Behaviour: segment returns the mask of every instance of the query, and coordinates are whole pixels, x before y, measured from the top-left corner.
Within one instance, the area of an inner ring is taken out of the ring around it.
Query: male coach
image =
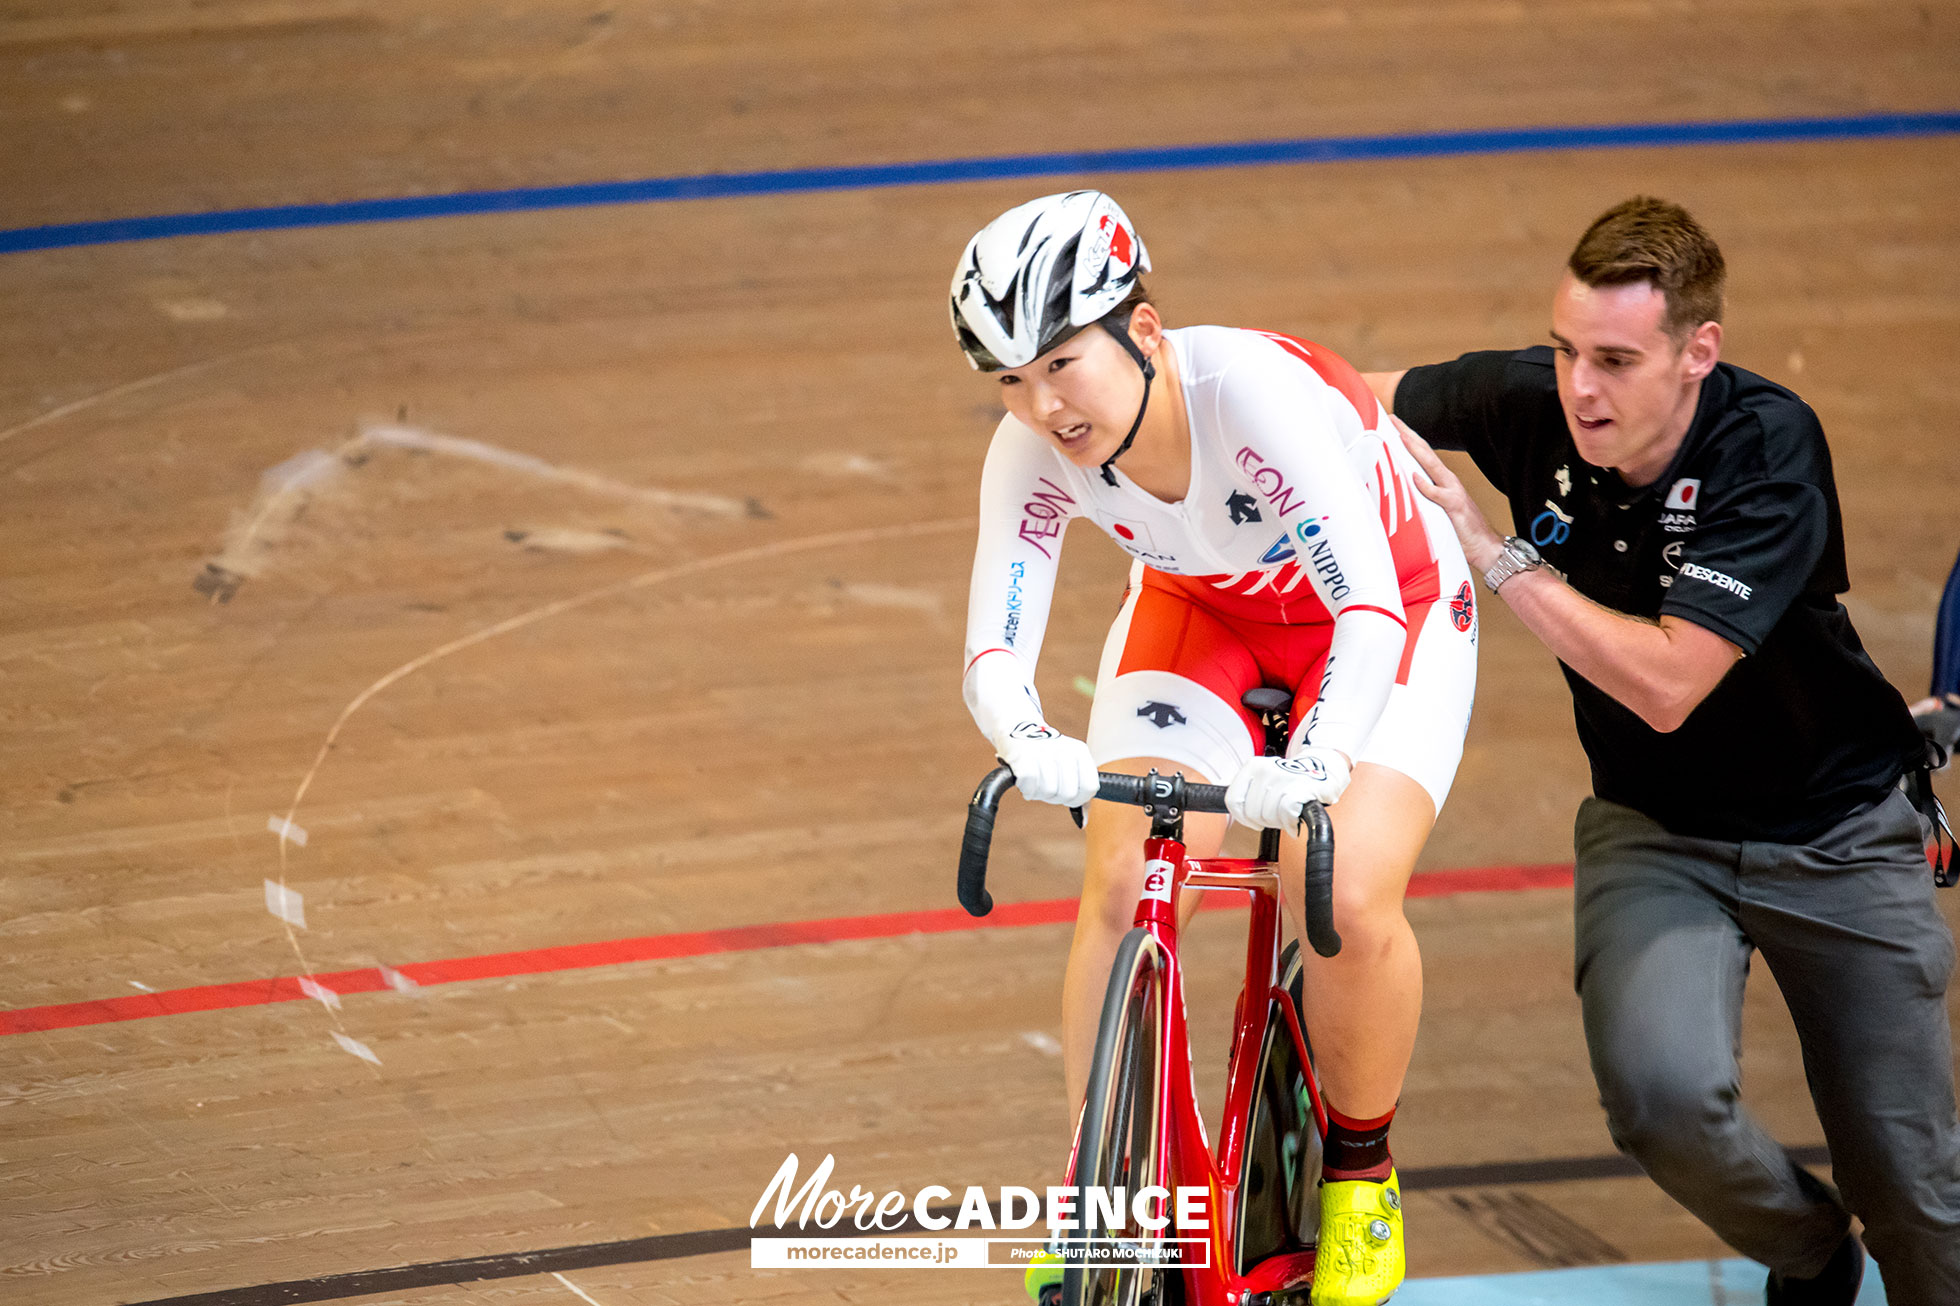
[[[1603,214],[1576,245],[1553,300],[1551,344],[1369,377],[1379,397],[1415,431],[1404,438],[1434,484],[1423,491],[1450,513],[1471,565],[1562,662],[1595,786],[1576,820],[1575,968],[1590,1056],[1613,1137],[1659,1185],[1737,1249],[1769,1267],[1769,1303],[1852,1303],[1864,1258],[1846,1212],[1858,1215],[1894,1306],[1960,1304],[1960,1148],[1945,997],[1955,946],[1935,904],[1919,816],[1897,785],[1923,748],[1903,701],[1868,658],[1838,597],[1849,585],[1829,451],[1815,414],[1789,390],[1719,360],[1724,263],[1715,243],[1680,206],[1638,197]],[[1744,983],[1752,952],[1761,951],[1790,1007],[1841,1196],[1804,1170],[1740,1107],[1737,1053]],[[1519,538],[1498,537],[1430,446],[1464,450],[1509,501]]]

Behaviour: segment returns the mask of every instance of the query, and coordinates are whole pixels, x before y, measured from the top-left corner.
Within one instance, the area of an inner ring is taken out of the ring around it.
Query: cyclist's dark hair
[[[1148,291],[1140,275],[1135,281],[1123,300],[1118,303],[1108,316],[1115,318],[1126,323],[1136,308],[1147,303],[1154,304],[1154,300]]]

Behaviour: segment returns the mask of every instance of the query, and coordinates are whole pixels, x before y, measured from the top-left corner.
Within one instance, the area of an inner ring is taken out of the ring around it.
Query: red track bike
[[[1131,930],[1120,944],[1103,1005],[1091,1074],[1067,1172],[1082,1226],[1065,1241],[1061,1306],[1307,1306],[1319,1219],[1318,1182],[1326,1118],[1299,1009],[1301,970],[1296,942],[1280,948],[1278,830],[1264,831],[1258,858],[1187,859],[1182,836],[1185,811],[1224,812],[1224,788],[1151,773],[1143,777],[1102,773],[1099,799],[1142,806],[1153,822],[1145,846],[1146,878]],[[1194,1096],[1178,946],[1177,901],[1185,889],[1245,893],[1250,900],[1245,976],[1238,999],[1218,1144],[1210,1147]],[[992,910],[984,879],[997,804],[1014,779],[1004,765],[983,779],[970,804],[959,873],[959,901],[975,917]],[[1332,921],[1333,826],[1319,804],[1307,804],[1306,921],[1309,940],[1323,957],[1341,948]],[[1171,1193],[1182,1186],[1205,1190],[1205,1228],[1188,1233],[1172,1227],[1169,1195],[1139,1205],[1134,1196],[1145,1188]],[[1255,688],[1244,700],[1264,721],[1268,754],[1283,750],[1289,693]]]

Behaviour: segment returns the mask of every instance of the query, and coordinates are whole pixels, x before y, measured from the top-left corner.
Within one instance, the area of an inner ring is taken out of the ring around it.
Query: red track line
[[[406,964],[398,972],[422,986],[835,941],[1063,923],[1074,920],[1078,905],[1075,897],[998,905],[988,917],[974,919],[958,908],[786,922],[603,941]],[[298,977],[287,976],[0,1011],[0,1035],[71,1028],[169,1015],[305,1000]],[[1407,894],[1412,898],[1474,892],[1569,887],[1573,879],[1570,865],[1534,865],[1427,872],[1413,878]],[[378,967],[312,975],[313,981],[340,994],[380,991],[390,987]],[[1208,909],[1244,905],[1236,894],[1208,897]]]

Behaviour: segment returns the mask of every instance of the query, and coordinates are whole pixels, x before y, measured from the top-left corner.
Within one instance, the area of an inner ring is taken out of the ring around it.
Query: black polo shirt
[[[1745,656],[1674,733],[1657,733],[1627,708],[1564,666],[1597,795],[1641,811],[1677,833],[1734,841],[1805,842],[1885,794],[1923,747],[1903,701],[1868,657],[1838,597],[1848,586],[1841,522],[1828,448],[1815,414],[1793,393],[1745,370],[1720,363],[1704,382],[1694,420],[1670,467],[1652,486],[1636,489],[1578,457],[1558,399],[1552,350],[1543,346],[1515,352],[1481,352],[1407,372],[1395,396],[1395,412],[1438,448],[1465,450],[1509,500],[1515,525],[1581,593],[1616,611],[1650,619],[1673,614],[1737,644]]]

